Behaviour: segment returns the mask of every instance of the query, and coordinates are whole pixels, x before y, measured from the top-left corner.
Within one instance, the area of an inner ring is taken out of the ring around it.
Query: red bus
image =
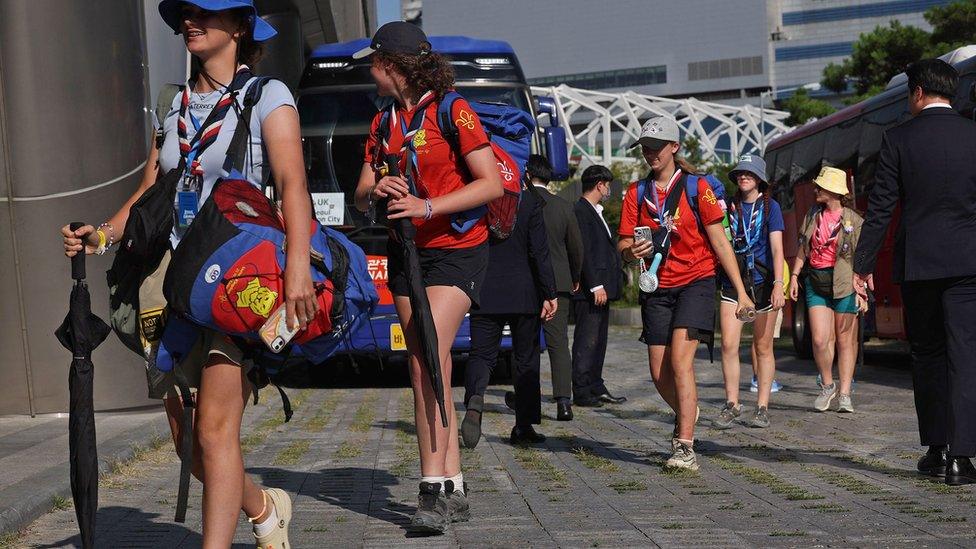
[[[854,196],[855,207],[863,213],[867,207],[867,197],[872,187],[883,131],[909,118],[907,103],[907,79],[901,75],[894,78],[883,93],[796,129],[770,143],[764,154],[776,198],[782,206],[786,230],[784,237],[785,256],[790,266],[796,255],[798,226],[804,215],[815,202],[812,181],[823,165],[844,169],[848,174],[848,184]],[[874,304],[865,317],[865,335],[884,338],[906,339],[900,291],[892,281],[892,261],[893,237],[899,218],[897,211],[881,250],[874,275],[875,287]],[[966,117],[973,118],[976,99],[976,56],[953,64],[960,74],[960,84],[952,104],[955,109]],[[788,301],[783,324],[792,327],[793,345],[800,356],[811,356],[812,347],[804,300],[793,303]]]

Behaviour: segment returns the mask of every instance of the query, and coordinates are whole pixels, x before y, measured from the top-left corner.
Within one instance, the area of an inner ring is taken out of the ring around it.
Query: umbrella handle
[[[81,251],[71,258],[72,279],[78,281],[86,279],[85,256],[84,246]],[[69,223],[69,229],[74,232],[84,226],[84,222],[75,222]]]

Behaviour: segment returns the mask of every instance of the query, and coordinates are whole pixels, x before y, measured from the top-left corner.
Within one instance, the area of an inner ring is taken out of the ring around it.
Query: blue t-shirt
[[[780,206],[776,200],[770,199],[769,204],[768,220],[764,211],[764,201],[761,196],[755,203],[738,203],[734,217],[730,214],[730,223],[734,222],[732,233],[737,242],[752,241],[750,249],[757,264],[761,264],[768,269],[771,277],[774,270],[772,263],[772,253],[769,238],[769,232],[784,232],[785,228],[784,221]],[[755,284],[760,284],[765,280],[757,267],[753,272]],[[731,284],[723,272],[722,276],[723,286],[731,289]],[[741,253],[745,251],[737,248],[736,253]],[[748,230],[748,239],[746,234]]]

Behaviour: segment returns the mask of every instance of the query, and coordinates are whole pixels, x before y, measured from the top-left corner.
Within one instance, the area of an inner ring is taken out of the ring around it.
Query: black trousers
[[[513,343],[513,382],[516,398],[516,425],[541,424],[540,349],[539,333],[541,320],[538,314],[485,315],[471,314],[470,318],[471,350],[465,373],[465,405],[474,394],[483,396],[488,386],[491,373],[496,365],[504,324],[510,325]]]
[[[912,357],[914,392],[921,444],[927,446],[948,444],[950,456],[976,457],[976,276],[938,280],[903,282],[902,292]]]
[[[548,355],[550,363],[554,398],[572,398],[573,380],[572,360],[569,347],[568,332],[569,311],[571,302],[568,295],[559,294],[558,299],[558,307],[555,316],[543,325]]]
[[[587,399],[607,392],[602,375],[606,351],[609,320],[609,304],[602,306],[596,306],[589,300],[578,299],[573,301],[575,320],[574,340],[572,349],[573,375],[573,391],[575,399]]]

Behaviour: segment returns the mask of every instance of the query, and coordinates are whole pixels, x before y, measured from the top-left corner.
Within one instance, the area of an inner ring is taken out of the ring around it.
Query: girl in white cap
[[[853,209],[847,185],[847,175],[843,170],[825,166],[814,180],[814,190],[817,204],[807,213],[800,228],[799,247],[791,270],[790,297],[795,302],[799,296],[798,282],[802,281],[809,316],[815,361],[821,376],[821,392],[814,401],[814,408],[821,412],[827,411],[833,400],[839,396],[838,412],[853,413],[851,391],[857,352],[857,313],[867,309],[867,303],[854,294],[852,261],[864,219]],[[839,384],[833,379],[832,370],[835,354],[838,362]],[[800,271],[808,263],[805,274]]]
[[[287,228],[288,258],[283,278],[290,323],[303,326],[315,316],[317,304],[308,265],[310,208],[301,145],[299,120],[291,92],[281,81],[267,81],[248,121],[239,120],[245,94],[258,80],[247,68],[261,57],[261,42],[275,36],[275,30],[258,16],[252,0],[164,0],[158,5],[161,18],[183,39],[197,69],[182,93],[177,93],[167,115],[158,122],[158,139],[151,149],[141,185],[117,213],[97,228],[88,225],[76,231],[62,228],[66,255],[103,253],[122,237],[132,204],[162,176],[185,160],[187,168],[173,212],[177,217],[170,240],[174,250],[221,174],[230,141],[239,123],[248,123],[250,136],[243,175],[256,187],[263,189],[273,173]],[[254,389],[248,375],[251,365],[244,360],[243,353],[226,335],[202,328],[197,348],[178,366],[196,391],[195,438],[192,473],[203,483],[202,520],[202,547],[225,548],[232,544],[241,509],[252,523],[257,548],[288,548],[288,527],[292,516],[289,494],[278,488],[263,490],[245,473],[240,442],[241,417],[248,399]],[[150,397],[163,398],[175,441],[179,441],[182,407],[170,374],[150,389]]]

